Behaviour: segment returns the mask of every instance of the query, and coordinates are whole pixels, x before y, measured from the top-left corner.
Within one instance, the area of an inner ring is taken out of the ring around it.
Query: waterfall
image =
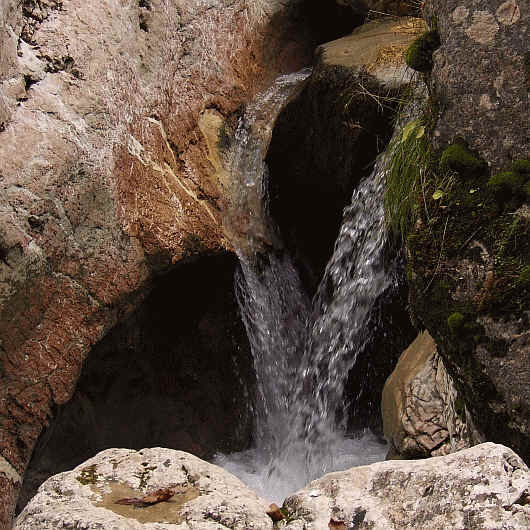
[[[376,300],[392,282],[392,272],[385,269],[383,253],[386,241],[383,204],[385,162],[382,155],[376,162],[372,173],[359,184],[352,197],[351,204],[344,211],[343,220],[335,246],[313,301],[304,351],[295,382],[290,408],[295,429],[291,429],[283,450],[274,464],[278,473],[289,465],[287,460],[293,457],[291,448],[298,447],[298,454],[303,454],[306,479],[310,480],[342,467],[361,463],[353,454],[347,455],[345,422],[337,423],[338,413],[345,419],[343,394],[349,371],[354,367],[357,356],[364,348],[370,337],[370,331],[366,324]],[[376,449],[375,459],[384,458],[383,449],[368,436],[366,450]],[[371,461],[372,454],[356,455]]]
[[[267,170],[264,160],[276,118],[286,103],[297,91],[310,72],[306,71],[281,77],[248,108],[239,123],[230,157],[230,173],[242,192],[228,221],[228,231],[232,234],[241,265],[236,281],[236,292],[252,350],[257,383],[255,435],[253,449],[237,454],[216,456],[216,462],[235,474],[269,500],[278,501],[324,473],[384,459],[386,448],[369,432],[357,437],[347,437],[344,425],[337,423],[337,415],[344,406],[343,392],[348,374],[368,337],[365,324],[376,299],[389,285],[391,276],[384,268],[383,253],[386,240],[383,206],[384,178],[384,161],[379,157],[370,176],[363,180],[353,194],[350,206],[345,209],[342,226],[322,281],[312,302],[304,294],[299,276],[268,213],[267,194]]]

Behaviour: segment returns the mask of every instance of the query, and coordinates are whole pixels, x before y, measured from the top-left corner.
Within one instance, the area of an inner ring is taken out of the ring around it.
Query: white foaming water
[[[346,379],[369,335],[365,325],[376,300],[389,285],[392,277],[384,269],[383,250],[386,240],[383,209],[384,163],[378,160],[371,175],[360,183],[353,195],[351,206],[345,209],[343,222],[334,250],[314,300],[310,302],[304,293],[298,273],[284,248],[268,215],[267,200],[267,171],[264,160],[276,118],[287,101],[309,75],[309,70],[287,76],[283,76],[248,108],[239,125],[231,155],[231,170],[233,178],[244,191],[229,220],[241,266],[236,279],[236,293],[251,347],[256,375],[255,423],[254,446],[250,450],[230,455],[217,455],[214,462],[230,471],[268,500],[281,503],[284,497],[325,473],[384,460],[387,446],[369,432],[358,433],[356,437],[348,436],[344,425],[336,423],[337,416],[344,408],[343,393]],[[236,224],[242,216],[248,218],[243,231]]]
[[[281,475],[276,474],[270,475],[270,458],[259,446],[245,451],[227,455],[217,454],[214,463],[222,467],[236,476],[263,498],[270,502],[274,502],[280,505],[286,497],[305,486],[313,479],[318,477],[308,477],[305,462],[302,458],[291,460]],[[369,464],[384,460],[388,447],[370,432],[366,431],[355,438],[339,437],[330,449],[334,458],[334,465],[329,471],[338,471]]]

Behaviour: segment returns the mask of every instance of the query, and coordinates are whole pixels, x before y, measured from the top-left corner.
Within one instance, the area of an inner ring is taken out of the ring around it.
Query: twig
[[[445,237],[449,216],[448,216],[446,220],[442,241],[440,252],[438,257],[438,261],[434,272],[429,283],[423,292],[424,295],[429,289],[438,271],[443,250],[444,247]]]
[[[422,191],[422,195],[425,211],[426,218],[428,223],[430,221],[430,217],[428,211],[427,205],[425,197],[425,172],[423,167],[420,167],[420,176]]]
[[[478,227],[465,241],[458,249],[458,251],[462,250],[471,240],[480,230],[483,227]]]

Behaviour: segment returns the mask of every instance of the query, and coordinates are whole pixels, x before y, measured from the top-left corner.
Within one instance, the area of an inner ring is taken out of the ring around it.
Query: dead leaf
[[[158,503],[167,501],[175,495],[176,491],[172,488],[163,488],[149,493],[141,497],[135,498],[125,498],[115,501],[115,504],[128,505],[132,505],[140,507],[145,507],[153,505]]]
[[[269,517],[275,522],[279,521],[285,518],[285,517],[281,510],[277,505],[273,503],[274,504],[270,504],[268,511],[266,512]]]
[[[342,521],[338,521],[331,518],[328,527],[333,530],[347,530],[346,524]]]

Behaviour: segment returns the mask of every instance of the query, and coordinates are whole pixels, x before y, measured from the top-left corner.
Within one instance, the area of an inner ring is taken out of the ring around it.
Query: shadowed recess
[[[248,342],[233,294],[233,274],[237,261],[229,254],[212,257],[203,257],[192,263],[182,265],[159,279],[153,291],[139,308],[95,346],[85,362],[75,393],[70,402],[59,408],[49,428],[41,435],[26,473],[18,508],[22,509],[41,483],[51,475],[71,469],[105,448],[120,447],[135,449],[158,446],[182,450],[206,459],[218,450],[231,451],[245,449],[250,442],[251,422],[250,406],[254,379]]]

